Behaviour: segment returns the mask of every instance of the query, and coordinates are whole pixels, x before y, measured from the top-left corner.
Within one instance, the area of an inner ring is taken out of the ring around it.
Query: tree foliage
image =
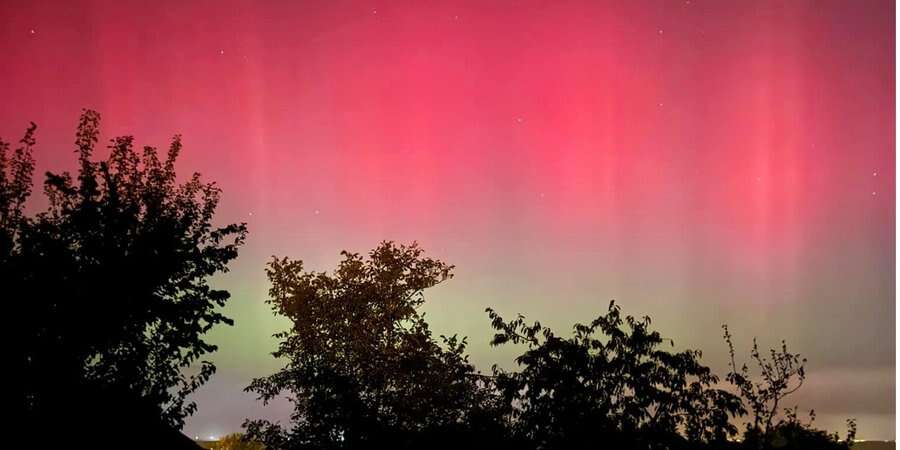
[[[701,351],[689,350],[674,353],[664,350],[663,343],[672,343],[650,328],[650,319],[622,315],[618,306],[612,301],[607,312],[586,325],[576,323],[572,338],[561,337],[539,323],[527,324],[521,315],[507,322],[493,310],[487,309],[496,332],[491,344],[524,344],[528,349],[516,359],[520,371],[507,372],[495,368],[497,387],[512,406],[514,434],[539,449],[579,448],[593,442],[606,442],[627,448],[674,448],[690,442],[694,445],[723,442],[738,431],[729,419],[744,412],[740,399],[728,392],[715,387],[718,377],[700,363]]]
[[[286,362],[284,368],[247,386],[264,402],[286,395],[295,406],[288,426],[261,420],[246,420],[246,436],[230,436],[220,444],[240,448],[302,449],[411,448],[571,449],[603,447],[627,449],[729,448],[736,449],[849,449],[855,435],[856,423],[849,419],[846,439],[814,428],[814,410],[808,422],[800,421],[796,408],[784,408],[785,400],[805,383],[805,360],[783,345],[763,355],[754,339],[750,354],[759,374],[738,363],[731,334],[724,328],[731,361],[725,379],[738,391],[736,395],[720,387],[720,379],[701,363],[700,350],[668,351],[675,344],[652,329],[650,319],[624,315],[615,303],[589,324],[576,324],[570,337],[563,337],[538,322],[527,323],[522,315],[508,322],[492,309],[487,310],[495,332],[491,345],[524,345],[513,372],[494,368],[491,376],[480,374],[468,360],[466,337],[433,335],[421,310],[425,291],[451,278],[453,266],[425,256],[420,247],[384,242],[366,256],[345,252],[335,272],[306,271],[302,261],[285,258],[271,260],[266,271],[271,287],[267,301],[274,313],[290,319],[291,328],[275,335],[280,341],[274,356]],[[33,215],[25,208],[32,191],[36,126],[32,123],[15,147],[0,139],[0,270],[18,344],[11,347],[15,396],[13,416],[26,422],[28,435],[48,424],[96,426],[96,418],[106,417],[105,426],[124,431],[130,419],[148,423],[162,437],[197,408],[187,397],[211,377],[216,368],[203,357],[217,349],[202,338],[214,325],[233,323],[219,312],[230,295],[209,285],[210,277],[226,271],[246,236],[245,224],[212,225],[221,190],[195,173],[185,181],[178,180],[174,167],[183,145],[176,135],[163,157],[153,146],[137,150],[131,135],[111,139],[107,159],[95,159],[101,117],[88,109],[81,116],[76,135],[77,173],[47,173],[43,186],[47,208]],[[751,418],[738,443],[734,419],[749,411]]]
[[[435,339],[419,309],[425,301],[423,291],[451,278],[453,267],[425,256],[417,245],[399,246],[386,241],[366,256],[346,252],[334,273],[307,271],[301,261],[275,258],[266,269],[271,285],[268,302],[276,314],[290,319],[291,327],[275,336],[281,341],[274,355],[287,361],[283,369],[272,375],[254,380],[248,388],[266,402],[284,394],[295,404],[289,425],[258,420],[245,422],[247,435],[273,449],[322,449],[382,447],[401,448],[579,449],[588,448],[645,449],[846,449],[854,434],[843,441],[797,419],[796,408],[779,416],[773,413],[804,379],[803,359],[785,349],[771,352],[771,360],[762,357],[755,345],[751,355],[761,364],[762,378],[752,378],[746,367],[739,371],[734,362],[724,382],[702,363],[700,350],[675,351],[673,342],[652,329],[650,319],[624,315],[615,303],[588,324],[574,324],[572,336],[563,337],[538,322],[528,323],[521,314],[509,322],[489,307],[487,311],[495,333],[490,344],[524,346],[515,370],[494,369],[491,376],[480,375],[467,360],[464,340],[454,336]],[[753,420],[740,437],[736,420],[747,413],[747,404]],[[734,348],[726,331],[726,338],[734,360]],[[737,394],[729,391],[726,381],[737,387]]]
[[[31,191],[35,125],[29,127],[19,147],[10,156],[8,143],[0,143],[0,224],[2,228],[0,270],[14,308],[21,344],[16,346],[15,366],[23,389],[17,402],[24,417],[37,420],[55,410],[70,408],[76,392],[95,388],[129,395],[156,407],[161,418],[179,428],[197,406],[186,398],[209,378],[216,368],[202,357],[217,348],[203,340],[203,335],[217,324],[233,322],[218,312],[230,295],[207,284],[211,276],[224,272],[247,235],[244,223],[215,227],[212,223],[221,190],[213,183],[202,182],[199,173],[179,183],[174,166],[182,147],[180,136],[175,136],[162,160],[155,147],[136,149],[131,135],[111,139],[107,159],[95,160],[95,148],[99,138],[100,114],[87,109],[81,116],[76,135],[77,173],[47,173],[44,188],[48,207],[34,216],[25,213],[25,201]]]
[[[492,400],[491,393],[485,389],[487,379],[476,372],[465,354],[466,340],[455,336],[435,338],[419,310],[425,300],[423,291],[451,278],[453,267],[438,260],[426,257],[417,245],[399,246],[385,241],[365,258],[359,254],[342,252],[343,259],[333,273],[305,271],[302,261],[275,259],[268,265],[267,274],[272,284],[269,301],[275,313],[291,319],[291,329],[274,335],[281,341],[274,356],[288,361],[283,369],[270,376],[254,380],[247,390],[257,393],[264,403],[284,393],[293,401],[295,408],[290,429],[264,421],[246,422],[248,435],[272,448],[352,448],[389,443],[395,448],[422,445],[423,436],[461,437],[474,427],[490,428],[489,415],[481,412]]]

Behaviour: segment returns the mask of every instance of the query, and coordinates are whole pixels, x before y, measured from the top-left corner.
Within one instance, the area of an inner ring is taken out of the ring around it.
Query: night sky
[[[490,326],[483,309],[490,305],[507,317],[519,312],[564,331],[575,321],[588,322],[616,298],[626,313],[651,316],[656,327],[682,347],[702,348],[705,362],[723,375],[727,353],[719,326],[728,322],[745,356],[755,334],[767,347],[783,339],[809,359],[807,384],[790,403],[817,410],[817,426],[844,432],[844,418],[857,417],[861,439],[894,439],[894,181],[894,5],[892,1],[621,1],[353,2],[82,2],[0,1],[0,99],[0,137],[17,141],[30,120],[38,123],[38,171],[75,169],[74,132],[81,107],[102,112],[104,137],[133,133],[138,144],[165,147],[172,134],[184,134],[182,175],[197,170],[224,188],[219,222],[247,221],[251,236],[231,272],[215,280],[234,294],[226,312],[237,324],[212,332],[218,374],[194,396],[200,408],[184,428],[187,435],[216,436],[237,430],[245,417],[287,418],[287,403],[263,409],[241,390],[254,377],[275,371],[273,332],[285,327],[264,304],[268,287],[262,267],[272,255],[299,257],[315,270],[331,269],[343,249],[365,252],[382,240],[419,241],[430,254],[457,266],[456,277],[430,293],[427,316],[436,332],[468,334],[473,362],[486,371],[493,362],[509,368],[516,348],[489,349]]]

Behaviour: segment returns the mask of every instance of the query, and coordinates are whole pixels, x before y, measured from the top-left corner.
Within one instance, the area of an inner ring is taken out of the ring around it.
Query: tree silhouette
[[[490,344],[524,344],[528,348],[516,361],[521,371],[507,372],[494,368],[497,385],[513,408],[514,434],[539,449],[584,448],[602,442],[617,448],[695,448],[699,445],[722,444],[738,430],[729,419],[744,412],[740,399],[729,392],[715,388],[718,378],[699,362],[701,351],[692,350],[670,353],[660,348],[666,340],[650,328],[650,319],[621,315],[620,308],[611,301],[607,312],[587,325],[575,324],[573,337],[563,338],[538,322],[528,325],[522,315],[508,322],[491,309],[487,310],[497,332]]]
[[[815,416],[814,410],[809,411],[810,422],[802,423],[799,419],[796,407],[779,409],[787,397],[800,389],[806,380],[805,365],[807,361],[798,354],[789,351],[786,342],[782,340],[780,349],[770,349],[768,358],[762,354],[754,337],[750,355],[756,365],[760,375],[754,377],[746,364],[737,365],[735,346],[727,325],[723,325],[724,337],[730,354],[729,371],[725,379],[738,388],[741,397],[745,399],[751,410],[753,421],[747,424],[743,442],[746,448],[814,449],[849,449],[856,435],[856,424],[854,419],[847,419],[848,430],[847,437],[842,441],[837,433],[829,434],[812,426]],[[779,418],[779,412],[783,412],[783,416]]]
[[[465,338],[432,335],[421,309],[425,290],[452,278],[453,266],[425,256],[419,246],[383,242],[366,256],[347,252],[333,273],[307,271],[300,260],[273,259],[266,271],[271,287],[267,304],[291,322],[273,355],[286,361],[285,368],[246,387],[265,403],[284,394],[295,404],[289,427],[262,420],[245,421],[246,436],[231,436],[221,444],[279,449],[433,448],[558,449],[607,447],[621,449],[849,449],[855,435],[856,423],[849,419],[847,439],[820,430],[798,418],[797,407],[784,409],[785,399],[804,384],[806,361],[783,345],[763,356],[755,341],[750,354],[760,372],[755,377],[746,365],[737,366],[731,334],[723,327],[731,359],[726,380],[738,389],[739,396],[717,387],[720,379],[700,362],[700,350],[666,351],[663,344],[674,343],[650,328],[650,318],[624,317],[615,303],[589,324],[575,324],[572,337],[561,337],[537,321],[529,325],[521,315],[509,322],[487,308],[495,333],[490,345],[525,345],[514,372],[494,368],[491,377],[480,374],[467,359]],[[76,137],[77,175],[47,173],[44,187],[48,208],[30,216],[26,210],[34,173],[35,124],[30,125],[16,148],[0,140],[0,278],[4,281],[16,343],[10,347],[16,391],[12,417],[25,422],[19,433],[30,436],[51,425],[60,437],[88,427],[106,426],[110,436],[123,436],[130,423],[146,423],[152,437],[165,436],[197,408],[187,397],[211,377],[216,368],[202,357],[217,349],[202,338],[214,325],[233,322],[218,312],[230,295],[209,285],[209,278],[226,270],[246,236],[245,224],[211,225],[221,190],[196,174],[180,183],[174,171],[182,140],[175,135],[163,161],[154,147],[135,150],[132,136],[112,138],[107,160],[94,161],[100,115],[87,109],[81,116]],[[197,446],[181,434],[168,439],[145,438],[137,448],[189,448]],[[744,399],[752,416],[740,443],[732,419],[745,414]]]
[[[272,284],[269,301],[275,313],[291,319],[291,329],[274,335],[282,341],[273,356],[287,359],[287,365],[274,375],[254,380],[247,390],[257,393],[264,402],[286,393],[295,405],[290,429],[264,421],[246,421],[247,434],[270,448],[352,448],[390,444],[392,448],[448,446],[450,441],[459,442],[477,433],[482,439],[500,428],[491,409],[497,407],[489,379],[478,374],[465,356],[466,340],[451,336],[435,340],[418,308],[425,302],[423,291],[451,278],[453,266],[424,256],[417,244],[401,247],[385,241],[365,258],[355,253],[342,252],[343,259],[333,273],[304,271],[303,262],[277,258],[270,263],[266,272]]]
[[[201,338],[213,325],[233,322],[217,311],[230,295],[207,284],[210,277],[225,270],[247,235],[244,223],[215,227],[211,224],[221,191],[212,183],[204,183],[196,173],[185,182],[176,180],[175,164],[182,147],[179,135],[174,138],[163,161],[153,147],[135,150],[132,136],[117,137],[110,142],[108,159],[92,160],[99,135],[100,114],[85,109],[76,133],[77,175],[47,173],[44,188],[49,207],[30,217],[24,211],[33,176],[34,123],[29,127],[19,147],[10,156],[8,143],[0,143],[0,271],[9,297],[19,341],[14,350],[14,367],[21,393],[16,402],[21,418],[36,427],[47,426],[47,421],[77,421],[79,408],[88,410],[92,403],[128,398],[145,404],[167,423],[178,428],[197,406],[186,398],[212,375],[216,367],[201,358],[217,348]]]
[[[491,345],[524,345],[525,351],[515,360],[519,369],[507,372],[494,366],[492,376],[481,376],[467,360],[464,340],[453,336],[435,340],[419,308],[424,302],[423,291],[452,277],[452,266],[424,256],[418,245],[400,246],[385,241],[367,256],[343,252],[343,259],[333,273],[307,271],[300,260],[274,259],[266,269],[271,285],[268,301],[275,313],[289,318],[292,327],[275,335],[281,340],[274,356],[287,360],[284,368],[272,375],[254,380],[246,390],[257,393],[264,403],[285,394],[295,405],[289,426],[257,419],[244,422],[248,437],[274,449],[412,448],[569,449],[598,448],[634,449],[848,449],[856,424],[844,442],[797,419],[796,408],[777,418],[776,408],[804,377],[803,360],[786,350],[772,352],[772,363],[761,357],[755,344],[752,355],[762,366],[762,382],[752,381],[747,368],[738,371],[733,361],[727,379],[749,403],[754,420],[739,442],[734,418],[747,414],[742,397],[720,388],[720,379],[701,363],[699,350],[667,351],[674,343],[652,329],[650,319],[624,315],[615,303],[589,324],[575,324],[572,337],[561,337],[538,322],[528,324],[522,315],[508,322],[491,308],[487,309],[495,333]],[[726,329],[726,338],[734,360],[734,349]]]

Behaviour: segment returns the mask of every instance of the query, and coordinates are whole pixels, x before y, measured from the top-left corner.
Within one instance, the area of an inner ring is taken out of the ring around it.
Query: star
[[[36,30],[32,28],[32,29],[29,30],[29,32],[31,35],[35,35],[36,34]]]
[[[877,176],[877,171],[873,171],[872,175],[873,177]]]
[[[516,120],[517,123],[523,123],[524,119],[521,117],[517,117]]]
[[[377,13],[377,9],[373,9],[372,12],[373,15],[376,15]]]
[[[664,32],[662,29],[659,29],[658,32],[658,34],[662,35]]]
[[[225,52],[224,49],[222,49],[219,51],[220,55],[224,55]]]
[[[314,214],[317,215],[318,215],[320,214],[320,210],[316,209],[315,211],[314,209]]]
[[[871,195],[874,196],[876,196],[876,192],[874,190]]]
[[[453,19],[456,20],[460,19],[459,18],[459,17],[458,15],[454,15]]]

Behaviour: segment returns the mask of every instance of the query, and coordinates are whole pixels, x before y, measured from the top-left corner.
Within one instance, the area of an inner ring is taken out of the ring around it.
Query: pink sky
[[[39,124],[38,170],[74,168],[73,135],[80,108],[91,107],[103,113],[105,135],[134,134],[139,144],[165,146],[172,133],[184,135],[183,172],[198,170],[225,189],[219,220],[249,222],[250,239],[232,272],[218,280],[235,294],[227,310],[237,326],[213,332],[220,371],[196,396],[200,409],[184,432],[204,436],[235,431],[244,417],[282,412],[261,412],[250,396],[237,393],[253,378],[275,370],[269,335],[282,326],[266,309],[263,264],[272,254],[304,259],[313,269],[330,269],[342,249],[365,252],[384,239],[421,242],[428,252],[458,266],[456,278],[433,293],[428,317],[438,331],[469,334],[473,360],[482,367],[510,361],[508,350],[488,349],[489,324],[482,310],[489,305],[510,316],[518,311],[560,328],[593,318],[614,297],[629,314],[648,315],[680,345],[703,348],[707,362],[721,372],[725,355],[719,326],[726,321],[746,346],[754,334],[770,345],[783,338],[810,359],[810,384],[800,406],[817,408],[819,426],[841,429],[844,417],[860,417],[860,438],[894,438],[894,4],[888,1],[682,1],[306,2],[5,2],[0,5],[0,53],[5,65],[0,86],[0,137],[16,139],[31,119]]]

